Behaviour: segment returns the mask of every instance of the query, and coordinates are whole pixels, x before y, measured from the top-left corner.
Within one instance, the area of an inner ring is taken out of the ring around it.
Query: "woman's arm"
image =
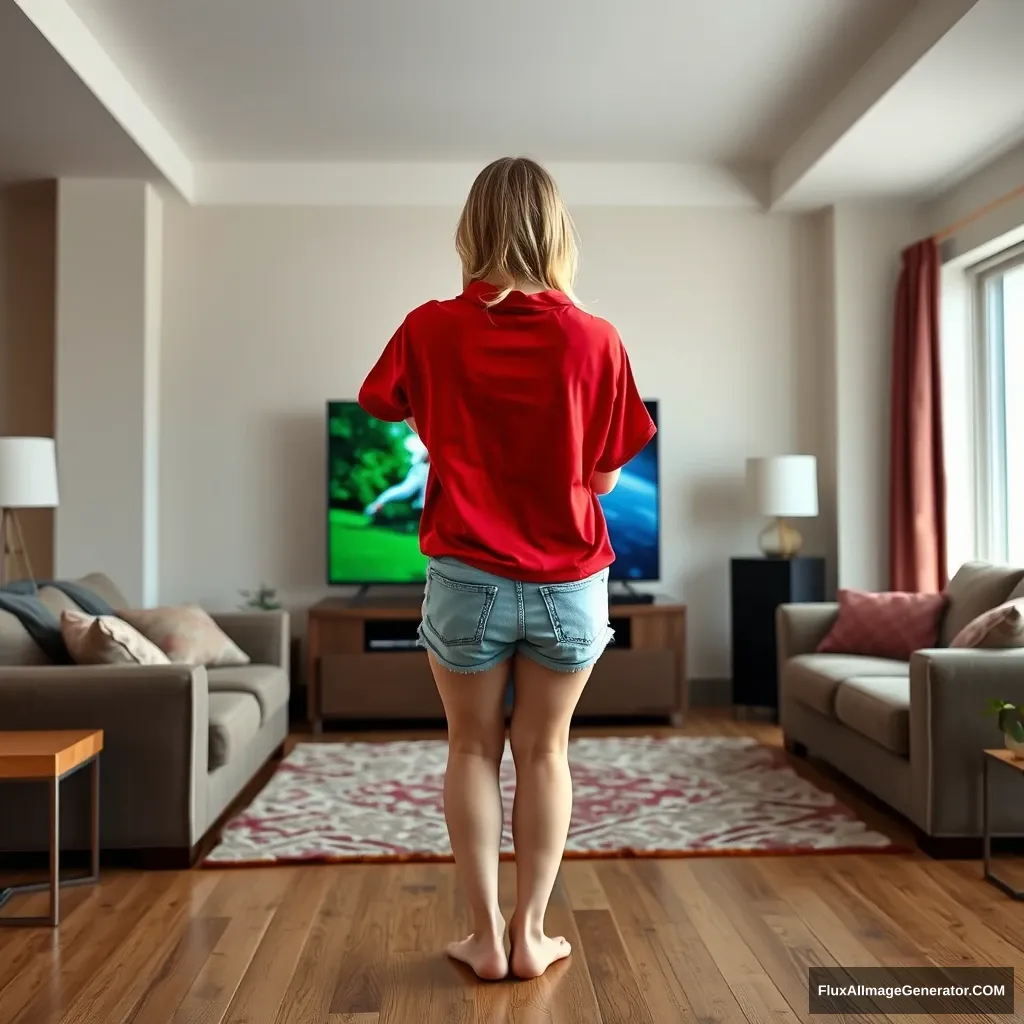
[[[610,472],[605,473],[599,472],[595,472],[591,483],[592,489],[599,495],[609,494],[615,487],[618,482],[621,472],[621,468]]]

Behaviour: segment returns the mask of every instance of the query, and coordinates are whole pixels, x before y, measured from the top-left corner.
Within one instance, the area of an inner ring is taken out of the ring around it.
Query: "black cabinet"
[[[775,621],[776,609],[781,604],[825,601],[825,562],[823,558],[801,557],[790,559],[758,557],[754,558],[734,558],[731,562],[731,612],[733,704],[739,707],[766,708],[778,711],[778,683]]]

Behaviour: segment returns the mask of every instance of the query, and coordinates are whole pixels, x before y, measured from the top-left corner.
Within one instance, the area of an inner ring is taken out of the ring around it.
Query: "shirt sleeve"
[[[609,426],[603,450],[596,466],[598,472],[609,473],[622,468],[644,449],[655,434],[657,429],[638,391],[627,354],[620,342],[616,347],[614,358],[615,389]]]
[[[359,405],[373,417],[386,422],[397,422],[410,418],[413,414],[409,403],[407,378],[408,368],[408,345],[406,324],[403,324],[393,336],[361,387],[358,398]]]

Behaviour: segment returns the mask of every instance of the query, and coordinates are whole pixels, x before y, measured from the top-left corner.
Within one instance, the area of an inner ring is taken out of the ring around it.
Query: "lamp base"
[[[0,586],[16,580],[15,568],[20,561],[27,579],[33,579],[32,571],[20,522],[14,509],[1,509],[0,514]]]
[[[784,519],[777,518],[759,534],[759,548],[766,557],[790,559],[798,555],[802,547],[803,539],[800,533]]]

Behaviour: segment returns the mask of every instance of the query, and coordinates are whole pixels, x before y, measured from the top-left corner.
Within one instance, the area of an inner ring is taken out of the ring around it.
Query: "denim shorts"
[[[450,558],[431,559],[428,568],[419,637],[420,645],[429,649],[444,666],[456,673],[470,673],[488,670],[519,653],[554,671],[571,672],[587,669],[597,662],[613,635],[609,622],[608,569],[580,581],[549,584],[526,583],[495,576]]]

